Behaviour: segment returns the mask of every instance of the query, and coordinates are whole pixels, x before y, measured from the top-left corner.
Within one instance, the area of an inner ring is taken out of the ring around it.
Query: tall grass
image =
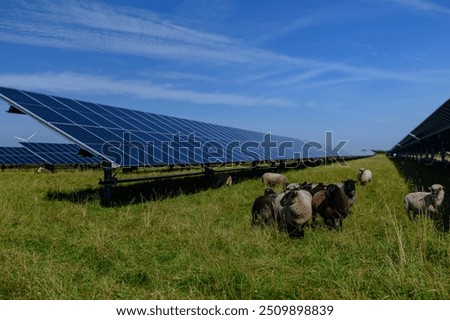
[[[356,177],[357,167],[368,167],[374,172],[374,180],[369,186],[357,186],[357,197],[352,214],[345,220],[342,232],[329,231],[325,228],[306,229],[304,240],[293,240],[271,228],[251,228],[250,213],[252,202],[264,190],[260,180],[249,180],[232,186],[155,201],[143,202],[111,208],[101,207],[96,193],[101,172],[81,172],[61,171],[51,175],[38,175],[30,171],[6,171],[0,174],[1,191],[0,196],[0,299],[450,299],[450,236],[436,230],[432,220],[422,217],[410,222],[403,210],[402,198],[411,188],[411,183],[399,173],[393,163],[382,155],[349,162],[347,167],[335,165],[285,172],[290,181],[313,181],[334,182]],[[73,199],[62,200],[51,195],[73,193]]]

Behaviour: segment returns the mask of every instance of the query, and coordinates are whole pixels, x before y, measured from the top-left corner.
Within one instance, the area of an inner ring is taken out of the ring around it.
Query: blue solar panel
[[[24,147],[37,156],[45,160],[46,163],[56,165],[63,165],[86,164],[93,164],[101,162],[98,158],[92,157],[83,157],[78,155],[80,148],[76,144],[58,143],[40,143],[20,142]]]
[[[313,145],[308,149],[302,140],[240,129],[214,124],[110,106],[0,87],[0,97],[19,110],[29,115],[75,143],[82,148],[119,166],[140,166],[177,164],[184,165],[219,163],[227,163],[315,158],[325,157],[325,151]],[[337,153],[326,156],[341,156]]]
[[[0,147],[0,165],[24,165],[39,164],[44,161],[26,149],[22,147]]]

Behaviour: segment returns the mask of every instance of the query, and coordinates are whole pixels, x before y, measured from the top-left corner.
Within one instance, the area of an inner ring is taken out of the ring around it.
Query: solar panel
[[[436,143],[436,149],[440,149],[442,146],[446,146],[447,136],[449,135],[448,131],[450,130],[450,98],[436,110],[409,133],[388,152],[393,153],[410,152],[421,146],[425,149],[432,146],[432,142]]]
[[[25,113],[62,135],[82,148],[119,166],[183,165],[279,160],[315,158],[321,158],[325,156],[339,156],[338,151],[334,154],[327,154],[315,145],[309,145],[302,140],[208,123],[122,108],[81,101],[48,95],[0,87],[0,96],[18,111]]]
[[[44,161],[26,149],[22,147],[0,147],[0,165],[24,165],[39,164]]]
[[[37,156],[45,160],[46,163],[56,165],[63,165],[86,164],[91,164],[98,163],[101,161],[97,158],[93,157],[83,157],[78,155],[80,148],[76,144],[58,143],[42,143],[20,142],[24,147]]]

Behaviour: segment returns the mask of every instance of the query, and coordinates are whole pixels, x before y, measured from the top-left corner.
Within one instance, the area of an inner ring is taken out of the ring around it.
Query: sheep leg
[[[336,223],[335,219],[331,218],[327,218],[326,220],[325,218],[325,223],[327,227],[331,230],[331,229],[335,229],[336,227]]]
[[[412,218],[411,213],[409,209],[407,208],[406,207],[405,211],[410,221],[411,220],[412,222],[413,218],[413,216]]]
[[[311,223],[311,227],[314,228],[316,227],[316,219],[317,213],[315,212],[313,212],[312,217]]]
[[[338,227],[338,231],[342,231],[343,227],[343,219],[341,218],[339,219],[338,220],[339,223]]]
[[[300,230],[295,226],[291,225],[287,225],[287,230],[289,237],[295,239],[299,239],[304,237],[304,230]]]
[[[286,223],[285,223],[284,219],[281,218],[283,217],[277,216],[277,219],[276,219],[279,232],[285,232],[287,229]]]
[[[256,210],[254,211],[252,211],[252,226],[258,226],[262,228],[263,227],[267,224],[266,218],[264,216],[260,211]]]
[[[252,211],[252,226],[255,226],[257,223],[257,219],[258,213],[255,209],[255,211]]]
[[[289,236],[293,239],[300,239],[304,238],[304,230],[298,230],[298,229],[292,233],[289,234]]]

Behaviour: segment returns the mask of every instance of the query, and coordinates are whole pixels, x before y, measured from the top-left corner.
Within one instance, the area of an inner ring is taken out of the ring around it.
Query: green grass
[[[292,182],[309,181],[337,182],[347,178],[355,178],[359,167],[371,168],[375,179],[369,186],[357,186],[357,198],[352,214],[345,220],[342,232],[329,231],[324,228],[306,229],[304,240],[293,240],[271,228],[250,228],[250,211],[254,199],[262,193],[263,187],[259,179],[245,181],[232,186],[164,199],[110,208],[100,207],[97,193],[99,172],[80,172],[62,171],[49,175],[41,175],[25,170],[6,171],[0,174],[1,191],[0,201],[0,299],[450,299],[450,240],[448,235],[436,230],[432,220],[422,217],[410,222],[403,210],[403,197],[413,186],[384,155],[348,162],[349,167],[333,166],[287,171],[286,176]],[[71,201],[58,199],[57,194],[73,194]]]

